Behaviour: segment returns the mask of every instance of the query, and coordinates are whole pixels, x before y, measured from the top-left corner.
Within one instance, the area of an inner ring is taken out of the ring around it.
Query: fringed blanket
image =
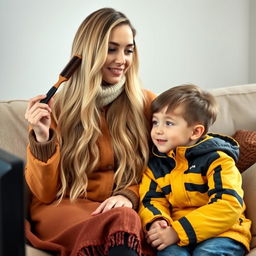
[[[101,256],[108,255],[109,248],[118,245],[123,245],[125,236],[127,238],[128,246],[136,251],[140,255],[151,256],[155,255],[152,249],[146,244],[143,235],[140,218],[136,212],[130,208],[124,207],[115,208],[107,212],[94,216],[90,214],[96,209],[99,204],[88,200],[79,199],[76,203],[72,204],[64,199],[59,205],[34,204],[32,211],[38,213],[31,216],[31,224],[26,220],[26,236],[31,245],[37,248],[49,251],[58,256]]]

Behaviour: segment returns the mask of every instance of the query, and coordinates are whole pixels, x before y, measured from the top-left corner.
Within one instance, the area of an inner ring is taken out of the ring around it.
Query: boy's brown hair
[[[197,86],[192,84],[184,84],[172,88],[160,94],[152,103],[151,107],[152,113],[156,113],[167,107],[167,112],[175,110],[174,109],[182,104],[184,108],[183,117],[185,119],[189,126],[198,123],[204,125],[205,129],[203,135],[207,133],[209,128],[215,121],[217,116],[218,110],[218,106],[216,101],[213,95]]]

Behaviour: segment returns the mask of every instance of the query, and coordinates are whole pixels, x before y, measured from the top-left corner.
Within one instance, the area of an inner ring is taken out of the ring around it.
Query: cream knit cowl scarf
[[[97,99],[98,106],[101,107],[107,106],[109,104],[115,100],[122,92],[124,88],[124,86],[126,79],[124,75],[117,84],[111,85],[106,85],[108,86],[103,85],[102,84],[101,89]]]

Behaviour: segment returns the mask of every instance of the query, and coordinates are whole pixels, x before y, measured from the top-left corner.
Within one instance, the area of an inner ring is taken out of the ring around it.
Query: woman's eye
[[[131,54],[135,51],[132,49],[127,49],[126,52],[126,54]]]
[[[108,48],[108,52],[113,52],[117,49],[114,48]]]

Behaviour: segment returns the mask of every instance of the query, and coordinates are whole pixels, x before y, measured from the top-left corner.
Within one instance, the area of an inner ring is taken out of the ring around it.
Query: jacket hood
[[[218,134],[210,133],[209,133],[202,139],[198,141],[195,145],[187,147],[178,147],[174,150],[170,152],[167,154],[159,152],[155,146],[154,146],[152,151],[154,155],[159,157],[162,158],[168,157],[169,154],[173,152],[176,154],[186,151],[186,157],[191,158],[199,156],[210,153],[211,152],[222,151],[224,152],[235,160],[235,163],[238,159],[239,153],[239,146],[237,142],[232,138],[228,136]]]

